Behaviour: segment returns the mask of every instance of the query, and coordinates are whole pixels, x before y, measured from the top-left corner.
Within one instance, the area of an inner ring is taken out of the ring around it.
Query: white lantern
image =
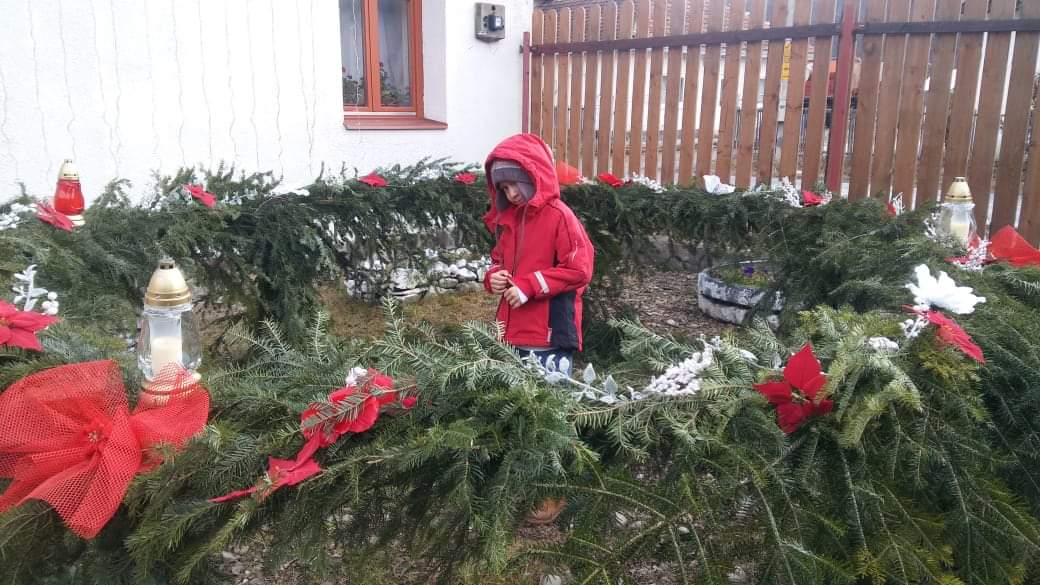
[[[956,177],[949,187],[941,207],[939,222],[939,231],[965,247],[974,239],[977,233],[973,210],[975,206],[967,181],[964,177]]]
[[[145,296],[140,335],[137,345],[138,365],[148,383],[154,382],[167,365],[176,364],[193,374],[201,362],[201,343],[198,328],[193,314],[191,293],[183,275],[172,259],[163,258],[151,277]]]

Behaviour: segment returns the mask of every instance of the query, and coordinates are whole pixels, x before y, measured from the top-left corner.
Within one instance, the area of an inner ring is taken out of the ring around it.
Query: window
[[[342,73],[343,101],[346,127],[358,129],[443,127],[445,125],[423,119],[421,48],[421,0],[339,0],[341,33]]]

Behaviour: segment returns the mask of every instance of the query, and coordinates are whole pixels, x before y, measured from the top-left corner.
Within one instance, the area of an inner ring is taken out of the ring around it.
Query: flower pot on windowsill
[[[772,280],[768,266],[760,261],[748,261],[714,267],[701,271],[698,276],[698,308],[707,315],[724,322],[742,324],[757,308],[761,311],[767,311],[766,321],[775,328],[778,324],[778,315],[784,304],[783,296],[779,292],[775,293],[771,306],[765,298]]]

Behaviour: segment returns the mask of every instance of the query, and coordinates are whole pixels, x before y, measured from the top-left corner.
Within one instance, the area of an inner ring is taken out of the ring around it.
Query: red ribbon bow
[[[0,395],[0,476],[14,480],[0,496],[0,513],[33,499],[49,502],[75,534],[86,539],[94,538],[115,513],[135,475],[152,470],[162,459],[153,448],[162,442],[180,448],[204,427],[208,417],[209,399],[208,392],[182,369],[167,368],[131,413],[119,368],[114,361],[106,360],[57,367],[28,376],[12,385]]]

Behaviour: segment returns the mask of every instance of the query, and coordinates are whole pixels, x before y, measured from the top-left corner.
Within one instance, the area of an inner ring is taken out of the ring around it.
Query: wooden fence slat
[[[663,64],[663,48],[651,49],[648,106],[646,119],[647,125],[647,133],[644,175],[652,179],[658,179],[658,170],[661,112],[661,103]],[[652,21],[653,37],[665,36],[667,15],[666,8],[666,2],[662,0],[655,0]]]
[[[902,72],[906,42],[906,35],[885,35],[881,78],[879,87],[878,116],[869,189],[871,194],[888,194],[890,190],[895,141],[896,126],[898,119],[896,114],[898,106],[902,80]],[[890,0],[887,22],[900,22],[908,20],[910,0]]]
[[[806,58],[808,39],[797,39],[792,41],[791,56],[789,64],[789,76],[785,109],[785,119],[782,132],[782,143],[779,176],[786,177],[794,182],[796,178],[800,148],[802,115],[804,106],[804,90]],[[813,4],[808,0],[796,0],[793,17],[795,26],[809,24]],[[806,185],[803,180],[801,188],[810,189],[812,185]]]
[[[557,101],[555,127],[555,140],[553,144],[556,160],[567,160],[567,141],[568,135],[567,130],[570,78],[570,55],[565,53],[558,56],[557,63],[558,97]],[[559,23],[558,42],[569,42],[571,29],[571,8],[565,8],[559,11]]]
[[[716,134],[715,130],[716,108],[718,101],[718,92],[721,51],[721,46],[716,44],[706,46],[704,59],[700,106],[700,121],[698,134],[696,172],[698,177],[711,173],[712,159]],[[724,6],[723,0],[710,0],[706,17],[706,30],[710,32],[722,30]]]
[[[616,51],[609,50],[602,53],[598,122],[597,161],[597,174],[607,171],[609,166],[611,121],[612,104],[614,77],[614,71],[616,60]],[[616,39],[617,17],[617,4],[609,2],[604,12],[603,29],[602,37],[606,40],[612,40]]]
[[[931,72],[925,108],[924,128],[921,147],[921,159],[917,174],[917,204],[936,200],[938,196],[950,103],[950,85],[953,71],[957,34],[937,34],[933,42]],[[960,15],[961,0],[939,0],[935,16],[939,20],[956,20]]]
[[[677,138],[681,84],[682,58],[682,47],[670,47],[668,51],[667,68],[667,84],[664,102],[664,117],[663,150],[661,157],[661,170],[660,181],[671,184],[675,182],[675,170]],[[674,35],[683,34],[685,21],[686,2],[673,0],[671,6],[669,20],[668,35]]]
[[[820,177],[819,173],[822,156],[823,138],[826,120],[829,69],[832,47],[832,37],[816,37],[813,41],[813,60],[812,81],[810,90],[809,109],[805,139],[802,172],[802,185],[812,187]],[[835,0],[826,0],[821,3],[813,17],[814,23],[833,23],[835,14]],[[880,50],[880,39],[878,39],[878,53]]]
[[[617,81],[615,93],[615,104],[613,110],[613,135],[611,172],[617,176],[622,177],[625,173],[626,134],[628,119],[629,74],[631,58],[631,51],[617,51]],[[633,36],[633,14],[634,8],[631,0],[626,0],[621,6],[618,39],[627,39]],[[641,138],[632,136],[631,148],[641,148]]]
[[[1022,208],[1020,213],[1019,230],[1022,235],[1035,246],[1040,245],[1040,187],[1040,133],[1040,107],[1035,107],[1032,114],[1032,124],[1028,149],[1028,162],[1024,182],[1024,195]],[[1040,83],[1034,86],[1034,103],[1040,103]]]
[[[881,77],[885,38],[883,35],[866,35],[863,40],[863,53],[860,82],[858,92],[850,178],[849,199],[856,200],[874,194],[870,189],[871,166],[874,156],[875,126],[877,122],[880,97],[879,88]],[[885,2],[868,2],[866,18],[867,22],[883,22],[885,18]]]
[[[683,185],[688,185],[692,182],[695,152],[695,132],[700,71],[700,58],[701,50],[699,45],[686,46],[685,61],[685,79],[681,137],[679,159],[679,171],[678,184]],[[704,0],[692,0],[687,16],[686,30],[689,35],[701,32],[703,28],[704,8]]]
[[[781,41],[769,41],[768,50],[765,84],[763,96],[763,107],[761,128],[759,135],[758,183],[770,184],[773,175],[774,152],[778,119],[779,96],[785,43]],[[788,0],[775,0],[774,11],[771,22],[771,26],[784,26],[788,12]]]
[[[921,137],[924,80],[927,73],[930,43],[930,34],[909,35],[904,63],[900,103],[898,111],[897,136],[893,175],[893,192],[904,193],[904,201],[916,206],[914,195],[914,177],[917,169],[918,155]],[[935,0],[914,0],[911,16],[912,21],[921,22],[931,20],[934,15]]]
[[[644,143],[643,137],[644,127],[644,114],[646,99],[647,51],[643,49],[634,50],[634,72],[632,88],[632,102],[630,136],[632,145],[629,152],[629,161],[628,167],[631,173],[643,173],[642,158]],[[636,37],[645,38],[649,37],[651,6],[652,0],[639,0],[636,22]]]
[[[975,214],[977,224],[982,227],[986,224],[991,197],[991,192],[1002,101],[996,96],[1002,96],[1007,76],[1006,73],[1009,56],[1011,33],[987,33],[986,47],[981,84],[989,99],[980,99],[968,175],[968,182],[976,205]],[[1014,17],[1015,0],[991,0],[989,18],[994,20]]]
[[[601,59],[598,51],[589,51],[586,55],[583,120],[582,121],[582,153],[580,171],[585,176],[595,175],[594,160],[595,151],[594,146],[597,100],[597,83]],[[587,24],[588,28],[587,39],[591,41],[598,41],[600,37],[601,21],[601,9],[598,4],[593,6],[588,13]]]
[[[1012,225],[1015,221],[1022,179],[1027,127],[1025,121],[1029,119],[1034,91],[1034,82],[1037,69],[1038,33],[1018,31],[1015,35],[1014,52],[1005,108],[1003,131],[996,180],[995,199],[989,229],[991,234],[1005,225]],[[1040,2],[1024,2],[1021,17],[1026,18],[1040,17]],[[1025,197],[1040,197],[1037,186],[1026,183]]]
[[[541,114],[543,94],[542,83],[542,66],[543,56],[539,54],[531,54],[530,113],[530,132],[537,135],[541,135]],[[532,45],[543,43],[543,30],[544,12],[536,9],[533,14],[531,39]]]
[[[975,104],[981,62],[984,33],[973,34],[961,33],[958,38],[955,88],[953,93],[943,169],[943,176],[939,190],[944,193],[955,177],[967,175],[972,131],[975,120]],[[982,20],[986,18],[988,0],[967,0],[962,17],[965,20]]]
[[[544,56],[543,65],[542,116],[541,138],[549,145],[554,144],[553,135],[554,137],[556,94],[556,56],[552,54]],[[557,24],[558,18],[557,11],[551,10],[546,13],[543,28],[543,36],[546,42],[555,42],[557,38]]]
[[[581,139],[582,89],[585,72],[584,66],[585,56],[581,53],[571,54],[571,77],[567,148],[565,161],[577,168],[581,157]],[[575,8],[572,13],[572,29],[571,38],[576,41],[584,41],[586,25],[584,8]]]
[[[743,47],[741,43],[728,43],[726,49],[725,66],[721,94],[721,105],[716,162],[716,174],[726,183],[732,182],[732,167],[736,125],[738,87],[740,82],[740,64]],[[745,12],[745,0],[733,0],[730,9],[727,30],[742,30]]]
[[[759,81],[761,70],[762,42],[748,42],[746,48],[745,69],[741,104],[739,138],[737,150],[735,185],[744,188],[750,187],[753,163],[759,89]],[[763,26],[765,8],[765,0],[752,0],[748,26],[751,30]]]

